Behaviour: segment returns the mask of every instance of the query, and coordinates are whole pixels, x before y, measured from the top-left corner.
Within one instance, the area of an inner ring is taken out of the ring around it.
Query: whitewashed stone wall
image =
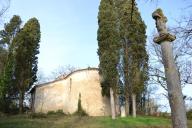
[[[56,111],[62,108],[63,112],[72,114],[73,113],[77,110],[78,104],[79,94],[81,94],[81,104],[83,109],[91,116],[106,116],[110,115],[110,103],[108,98],[104,97],[102,97],[101,93],[101,89],[100,85],[99,78],[98,70],[94,69],[83,69],[85,70],[81,70],[74,72],[66,77],[65,79],[46,84],[36,87],[35,93],[34,106],[34,111],[37,112],[43,112],[45,113],[49,111]]]

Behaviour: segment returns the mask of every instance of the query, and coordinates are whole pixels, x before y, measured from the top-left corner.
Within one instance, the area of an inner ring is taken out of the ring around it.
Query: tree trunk
[[[129,43],[127,38],[125,36],[124,39],[125,45],[124,43],[125,47],[124,45],[125,49],[125,67],[124,68],[125,72],[124,70],[125,74],[125,110],[127,117],[129,114],[130,110],[129,101],[130,91],[131,89],[128,81],[130,80],[128,80],[129,76],[129,71],[128,73],[129,69],[128,65],[129,61],[129,56],[128,51],[129,53],[128,46],[129,48],[128,43]]]
[[[20,91],[19,92],[19,113],[22,114],[23,112],[23,106],[24,96],[24,92]]]
[[[120,115],[120,109],[119,100],[117,95],[115,95],[115,111],[116,115],[115,113],[116,116]]]
[[[144,114],[147,115],[147,111],[146,102],[146,94],[144,97],[143,104]]]
[[[125,106],[126,105],[121,105],[120,107],[121,113],[121,117],[126,117]]]
[[[132,97],[132,115],[135,119],[136,115],[136,96],[133,92]]]
[[[112,119],[115,119],[116,118],[115,113],[115,104],[114,97],[114,93],[112,88],[110,88],[110,97],[111,109],[111,113]]]
[[[129,99],[130,98],[126,97],[125,104],[125,111],[127,116],[129,116],[129,108],[130,110],[129,105]]]
[[[146,107],[147,105],[147,110],[146,108],[147,112],[147,115],[150,115],[150,94],[148,94],[148,101]]]
[[[175,128],[187,128],[187,123],[186,112],[183,97],[181,87],[181,85],[178,73],[173,57],[173,52],[172,47],[170,43],[171,42],[165,41],[161,43],[161,47],[163,60],[164,63],[165,73],[168,91],[169,101],[171,109],[173,126]]]
[[[149,115],[153,115],[154,113],[153,109],[152,100],[151,101],[149,104]]]

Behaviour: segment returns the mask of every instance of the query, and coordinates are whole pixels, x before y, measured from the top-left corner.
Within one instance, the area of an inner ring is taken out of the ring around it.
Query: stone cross
[[[152,13],[152,16],[156,23],[156,26],[159,34],[158,36],[154,38],[154,42],[161,45],[162,56],[165,73],[166,80],[168,91],[169,101],[171,109],[172,120],[173,128],[187,128],[187,123],[185,107],[183,99],[183,95],[182,93],[180,80],[178,72],[173,55],[173,51],[170,42],[174,41],[176,38],[176,37],[168,32],[166,25],[167,19],[164,15],[161,9],[158,9]]]
[[[176,38],[175,36],[169,33],[168,32],[166,25],[167,19],[166,15],[165,17],[161,9],[158,9],[152,13],[152,16],[153,18],[156,22],[156,27],[158,31],[159,35],[159,36],[154,38],[154,42],[159,44],[163,41],[166,40],[171,42],[175,40]]]

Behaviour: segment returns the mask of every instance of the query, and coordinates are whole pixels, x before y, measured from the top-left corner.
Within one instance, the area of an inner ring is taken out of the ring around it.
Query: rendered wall
[[[65,79],[58,81],[45,85],[36,88],[34,104],[34,111],[37,112],[41,112],[56,111],[60,109],[61,109],[66,113],[74,113],[77,109],[78,104],[79,94],[81,94],[81,104],[84,110],[91,116],[105,116],[110,115],[110,106],[109,99],[105,97],[102,97],[101,93],[101,89],[99,79],[99,75],[97,70],[91,70],[87,69],[87,70],[78,71],[73,73],[70,75]]]

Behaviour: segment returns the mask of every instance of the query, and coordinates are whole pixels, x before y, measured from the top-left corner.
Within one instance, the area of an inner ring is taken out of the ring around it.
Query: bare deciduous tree
[[[56,69],[52,72],[52,76],[49,78],[54,80],[57,79],[61,79],[65,77],[65,76],[78,69],[78,68],[75,67],[70,65],[65,65],[67,66],[61,66]]]
[[[3,15],[8,9],[10,5],[10,0],[0,0],[0,19]]]
[[[192,25],[192,23],[188,18],[187,26],[183,27],[185,26],[179,27],[181,26],[181,22],[178,22],[178,26],[176,26],[170,29],[172,33],[174,33],[177,37],[176,41],[172,44],[174,55],[174,60],[176,63],[177,68],[179,71],[180,80],[183,87],[189,84],[192,84],[192,60],[190,59],[192,55],[192,47],[189,46],[192,45],[192,37],[190,33],[186,34],[187,30],[188,32],[191,27],[191,31],[192,30],[192,26],[189,26],[189,21],[191,25]],[[164,71],[162,67],[163,67],[163,63],[161,49],[159,45],[152,43],[152,41],[150,41],[149,51],[151,56],[149,57],[151,58],[149,70],[150,72],[150,80],[160,85],[166,90],[167,90],[166,86],[166,80]],[[151,36],[154,37],[155,35]]]

